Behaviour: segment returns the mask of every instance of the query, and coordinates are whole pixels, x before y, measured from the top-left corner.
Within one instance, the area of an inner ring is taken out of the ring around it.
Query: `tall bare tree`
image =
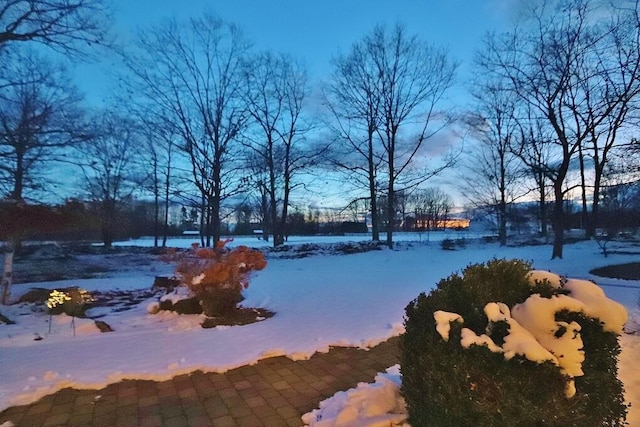
[[[390,30],[378,25],[367,38],[368,48],[381,78],[381,113],[382,120],[378,133],[386,154],[388,219],[387,224],[387,246],[393,247],[394,213],[396,185],[409,186],[417,185],[452,164],[451,160],[431,171],[425,171],[407,182],[401,182],[406,176],[410,166],[425,142],[429,140],[449,123],[445,115],[439,114],[436,108],[453,82],[456,66],[449,58],[446,51],[428,44],[408,34],[406,28],[398,24]]]
[[[536,120],[543,118],[547,127],[553,131],[554,157],[545,167],[545,174],[552,184],[554,195],[552,222],[554,237],[552,258],[561,258],[563,253],[565,215],[564,210],[564,199],[568,190],[567,179],[571,163],[586,145],[595,130],[608,121],[627,100],[636,96],[638,81],[635,72],[640,56],[625,52],[637,52],[637,37],[621,37],[610,23],[612,14],[622,17],[618,20],[637,22],[635,11],[638,5],[630,1],[632,7],[613,10],[591,0],[569,0],[537,3],[526,21],[512,32],[498,36],[492,35],[487,37],[481,61],[486,71],[504,79],[513,95],[519,98],[530,107]],[[638,31],[638,25],[633,25],[633,32]],[[626,53],[619,56],[617,49]]]
[[[10,57],[11,59],[0,72],[0,93],[0,190],[3,196],[16,201],[21,201],[27,196],[36,197],[38,191],[45,190],[47,172],[57,162],[63,161],[68,153],[66,149],[78,143],[88,136],[81,106],[82,97],[74,86],[69,82],[67,70],[62,66],[30,51],[19,53],[15,50]]]
[[[175,187],[174,177],[175,173],[174,167],[176,162],[176,148],[175,135],[167,129],[160,123],[153,123],[147,120],[142,125],[143,138],[145,142],[142,146],[142,156],[140,160],[145,164],[144,170],[146,174],[144,181],[146,187],[151,191],[154,201],[154,246],[166,246],[168,236],[169,214],[172,191]],[[162,243],[158,242],[162,236]]]
[[[239,137],[247,125],[248,113],[244,98],[246,81],[243,77],[246,56],[250,46],[239,29],[210,14],[181,23],[171,20],[141,33],[136,50],[127,55],[125,60],[132,75],[129,83],[133,92],[150,100],[163,114],[171,128],[181,139],[181,148],[189,159],[193,184],[200,193],[203,222],[201,232],[203,244],[208,245],[219,240],[221,235],[221,211],[224,201],[237,194],[245,184],[240,175],[240,162]]]
[[[416,186],[451,164],[448,160],[444,165],[413,175],[408,174],[415,158],[420,155],[422,146],[449,123],[447,117],[438,113],[436,108],[453,82],[456,66],[449,58],[446,51],[435,47],[408,34],[405,27],[398,24],[390,30],[382,26],[377,26],[358,43],[354,45],[351,56],[338,63],[336,84],[333,90],[335,99],[341,101],[338,90],[351,94],[342,100],[348,104],[346,110],[334,101],[332,111],[339,111],[334,116],[342,117],[341,134],[368,162],[364,165],[356,165],[353,170],[364,171],[369,180],[370,193],[378,193],[379,181],[386,182],[387,246],[393,247],[395,201],[394,194],[398,185],[405,190]],[[364,131],[365,138],[353,139],[350,127],[353,121]],[[372,201],[372,212],[376,209]]]
[[[381,123],[381,77],[374,62],[368,52],[366,41],[362,40],[353,44],[348,54],[337,56],[333,62],[333,71],[328,88],[324,95],[326,104],[331,114],[331,126],[336,136],[337,143],[333,144],[329,157],[331,165],[346,173],[349,182],[356,187],[366,189],[368,193],[366,198],[369,202],[372,230],[372,241],[379,241],[379,214],[377,205],[380,192],[379,172],[384,160],[384,152],[378,141],[377,132]]]
[[[467,153],[465,165],[465,173],[461,177],[465,195],[475,207],[487,209],[495,216],[500,244],[504,246],[507,242],[507,221],[508,207],[525,192],[519,184],[522,179],[521,163],[513,151],[513,147],[520,134],[517,121],[515,100],[504,91],[499,82],[493,82],[489,80],[478,80],[474,86],[473,95],[475,102],[473,112],[467,115],[465,122],[475,142]]]
[[[3,108],[17,101],[16,96],[25,98],[26,92],[19,96],[18,92],[25,90],[25,86],[44,80],[42,75],[32,75],[20,80],[15,80],[20,74],[11,73],[19,69],[15,49],[10,49],[26,42],[39,43],[66,54],[82,54],[88,51],[87,47],[92,44],[110,45],[107,34],[111,19],[104,0],[5,0],[0,3],[0,70],[4,73],[0,82],[3,114],[10,111]],[[22,109],[26,116],[19,119],[15,116],[11,118],[5,116],[3,126],[3,148],[12,147],[9,151],[9,158],[6,150],[2,150],[0,165],[6,174],[13,175],[14,187],[9,196],[21,203],[23,185],[28,182],[29,175],[20,175],[26,165],[20,162],[26,160],[28,164],[36,151],[31,142],[26,142],[26,135],[17,138],[7,138],[8,133],[15,133],[16,129],[9,129],[19,121],[26,125],[29,120],[25,133],[32,133],[36,131],[38,116],[65,115],[59,112],[45,114],[41,105],[28,105],[23,102],[21,106],[13,105],[14,113]],[[12,270],[13,248],[10,247],[5,256],[5,275]],[[69,111],[74,108],[77,92],[70,90],[67,94],[71,103],[68,107],[61,104],[63,110]],[[43,59],[40,70],[44,70],[50,63]],[[55,79],[60,74],[51,66]],[[45,152],[49,152],[52,146],[43,146]],[[7,74],[13,75],[6,81]],[[27,148],[28,156],[22,149]],[[57,93],[60,97],[64,90]],[[36,156],[41,160],[45,156]],[[27,74],[34,70],[29,68]],[[42,133],[39,139],[44,140]],[[12,164],[8,167],[7,160]]]
[[[109,26],[111,19],[105,0],[5,0],[0,5],[0,51],[6,46],[18,42],[32,41],[43,44],[61,52],[77,54],[86,51],[87,46],[107,43]]]
[[[291,192],[302,183],[294,181],[296,174],[308,167],[317,154],[305,141],[304,136],[309,129],[309,125],[302,122],[302,109],[307,90],[305,70],[288,56],[265,53],[254,58],[251,66],[247,68],[246,76],[248,84],[246,100],[252,120],[254,132],[247,132],[247,146],[253,154],[252,158],[259,161],[263,166],[265,182],[262,182],[269,197],[269,220],[274,246],[283,245]]]
[[[618,148],[624,149],[627,136],[633,133],[638,124],[638,115],[640,104],[640,11],[637,1],[619,3],[611,3],[616,7],[627,8],[623,10],[615,9],[609,21],[604,24],[608,32],[601,48],[590,53],[579,67],[580,89],[584,94],[584,111],[579,114],[583,127],[589,130],[586,146],[584,150],[593,162],[593,179],[591,205],[591,215],[587,216],[585,211],[585,222],[588,237],[593,237],[598,219],[600,196],[602,182],[612,152]],[[602,112],[608,113],[601,119]]]
[[[103,117],[97,119],[95,125],[96,131],[95,136],[80,147],[82,161],[79,165],[82,169],[88,194],[97,209],[101,223],[102,240],[106,247],[111,247],[115,237],[118,226],[119,215],[123,202],[138,188],[139,176],[134,166],[136,157],[141,151],[141,136],[135,124],[125,118],[106,112]]]
[[[535,119],[531,113],[531,109],[527,107],[527,113],[522,113],[521,117],[525,117],[525,120],[520,120],[518,124],[519,130],[519,137],[512,147],[513,152],[524,164],[527,171],[526,176],[532,180],[533,188],[529,187],[537,196],[537,215],[540,237],[548,238],[548,201],[550,196],[549,191],[548,165],[552,164],[551,161],[555,146],[553,135],[548,126],[545,126],[546,121],[540,118]]]

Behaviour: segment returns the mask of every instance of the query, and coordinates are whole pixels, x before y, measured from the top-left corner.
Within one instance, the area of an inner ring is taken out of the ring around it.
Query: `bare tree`
[[[246,145],[252,153],[253,160],[260,163],[265,177],[257,184],[268,196],[270,230],[273,236],[274,247],[284,243],[291,192],[301,184],[294,181],[295,175],[309,166],[318,153],[311,149],[304,139],[305,133],[309,130],[309,126],[302,123],[301,115],[306,94],[306,74],[303,68],[286,55],[277,56],[270,53],[265,53],[255,57],[246,71],[247,87],[246,99],[253,126],[253,132],[248,132]]]
[[[96,121],[96,136],[80,148],[81,158],[85,160],[79,165],[82,169],[87,190],[90,198],[97,209],[101,222],[102,241],[107,248],[112,246],[118,226],[118,217],[123,201],[133,193],[137,187],[138,177],[135,168],[135,158],[141,150],[140,136],[133,122],[113,114],[107,113]]]
[[[395,193],[397,183],[406,188],[417,185],[452,164],[452,159],[431,171],[424,171],[416,177],[403,181],[414,159],[418,155],[423,144],[444,128],[449,122],[446,116],[437,113],[436,107],[452,84],[456,68],[456,64],[449,60],[447,52],[421,41],[415,36],[408,35],[405,27],[397,25],[390,31],[381,26],[376,27],[369,36],[365,38],[368,51],[376,65],[377,72],[381,79],[381,121],[378,133],[386,155],[387,183],[387,200],[389,216],[387,223],[387,245],[391,248],[393,244]]]
[[[193,183],[200,193],[201,207],[203,221],[201,231],[203,243],[208,245],[219,240],[221,235],[221,211],[224,201],[237,194],[245,184],[240,175],[239,138],[247,123],[248,115],[243,96],[246,92],[243,68],[249,46],[239,29],[210,14],[206,14],[184,24],[170,21],[141,33],[137,50],[127,56],[125,60],[132,75],[129,83],[133,92],[150,100],[162,111],[173,131],[180,135],[182,149],[189,158]]]
[[[444,165],[412,175],[407,174],[415,158],[420,155],[423,144],[441,130],[449,121],[446,116],[437,114],[436,107],[453,81],[456,65],[449,60],[446,52],[407,34],[405,27],[397,25],[390,30],[378,25],[352,48],[351,56],[337,60],[332,94],[333,102],[329,103],[339,124],[338,128],[341,140],[347,141],[365,163],[344,164],[343,168],[366,176],[371,196],[372,220],[375,240],[377,207],[376,197],[380,194],[381,181],[386,182],[387,246],[393,247],[393,238],[396,186],[409,190],[450,165],[451,161],[446,161]]]
[[[629,37],[620,38],[607,22],[611,15],[610,9],[603,9],[593,0],[571,0],[566,2],[544,2],[533,10],[527,21],[510,33],[487,38],[481,59],[484,69],[507,82],[511,93],[522,100],[535,112],[534,120],[544,119],[545,125],[553,131],[554,157],[545,167],[545,175],[552,183],[554,195],[552,222],[554,237],[552,258],[562,258],[564,238],[564,197],[570,189],[566,184],[571,162],[585,146],[593,131],[611,118],[618,108],[637,93],[637,79],[629,74],[640,60],[638,54],[624,55],[625,61],[620,61],[611,52],[616,46],[625,51],[637,52],[637,38]],[[615,10],[615,14],[627,15],[621,20],[633,20],[629,13],[635,16],[635,3],[632,8]],[[612,79],[612,72],[618,76]]]
[[[104,0],[5,0],[0,5],[0,50],[11,43],[30,41],[40,43],[62,52],[77,54],[85,51],[86,46],[108,43],[107,34],[111,18]]]
[[[548,235],[548,208],[549,190],[548,165],[551,164],[552,154],[554,150],[553,136],[549,135],[549,128],[545,125],[545,121],[541,119],[534,119],[530,113],[530,108],[529,113],[525,115],[526,119],[519,122],[519,137],[516,143],[512,147],[514,154],[518,156],[523,163],[528,171],[525,175],[529,177],[533,182],[533,187],[531,190],[537,194],[537,201],[538,203],[537,214],[540,235],[546,239]]]
[[[0,67],[0,198],[6,198],[5,211],[16,215],[10,215],[12,235],[4,249],[5,257],[3,280],[7,291],[10,284],[15,250],[28,228],[34,229],[34,225],[27,222],[20,212],[31,212],[25,202],[26,197],[37,198],[39,192],[47,189],[47,173],[63,160],[65,151],[71,146],[85,138],[86,134],[83,128],[83,112],[79,105],[81,98],[74,86],[69,83],[66,69],[32,52],[15,49],[9,54],[4,55],[3,67]]]
[[[590,218],[586,211],[586,191],[583,177],[583,206],[587,237],[593,237],[598,218],[601,186],[611,154],[616,148],[623,148],[625,139],[623,135],[633,132],[638,123],[640,84],[640,19],[638,1],[633,1],[622,5],[615,3],[618,7],[628,6],[627,10],[617,10],[606,25],[608,32],[601,49],[594,50],[579,67],[580,89],[584,94],[584,112],[580,111],[579,117],[583,127],[589,130],[585,150],[593,162],[594,175]],[[606,111],[603,119],[599,116]],[[579,157],[582,162],[582,149]]]
[[[262,227],[262,239],[267,242],[272,234],[270,228],[273,223],[271,216],[271,204],[269,194],[269,176],[268,169],[262,154],[258,154],[255,150],[248,149],[246,155],[246,171],[250,176],[248,179],[252,188],[249,197],[253,199],[253,202],[257,208],[256,216]]]
[[[13,263],[15,250],[23,239],[38,238],[43,234],[63,230],[68,220],[61,213],[59,209],[42,204],[35,204],[29,205],[23,202],[9,201],[0,200],[0,239],[6,242],[6,246],[2,248],[5,252],[3,273],[0,277],[0,304],[8,304],[13,275]]]
[[[467,152],[465,172],[461,177],[465,195],[475,207],[488,209],[495,215],[500,245],[505,245],[507,241],[507,221],[508,207],[525,192],[519,185],[522,179],[521,163],[512,149],[519,136],[515,100],[504,91],[499,82],[485,80],[476,82],[473,93],[475,104],[474,112],[467,115],[465,122],[475,140],[475,144]]]
[[[418,230],[436,230],[439,226],[443,226],[453,205],[451,197],[439,188],[430,187],[417,189],[410,195],[407,209],[413,213],[415,217],[415,228]]]
[[[327,90],[324,95],[326,104],[331,113],[331,126],[338,142],[333,146],[329,157],[331,166],[336,167],[345,173],[351,185],[367,190],[370,209],[373,241],[379,241],[379,222],[377,201],[380,194],[380,185],[378,175],[384,160],[384,153],[377,139],[377,134],[381,121],[381,77],[374,62],[368,52],[365,40],[353,44],[349,53],[335,58],[333,62],[333,73]]]
[[[169,212],[172,192],[175,186],[174,179],[175,154],[176,148],[175,135],[160,124],[147,122],[143,124],[144,143],[142,147],[142,161],[146,164],[142,167],[146,174],[144,182],[153,195],[154,203],[154,247],[159,246],[159,237],[162,237],[161,246],[165,248],[168,236]]]
[[[36,196],[35,192],[46,188],[46,175],[55,163],[65,160],[66,149],[85,139],[87,135],[81,105],[82,97],[73,85],[69,82],[67,70],[62,66],[32,52],[17,54],[15,51],[10,60],[0,72],[0,80],[6,84],[0,84],[0,169],[0,190],[4,196],[16,201],[21,201],[27,195]]]

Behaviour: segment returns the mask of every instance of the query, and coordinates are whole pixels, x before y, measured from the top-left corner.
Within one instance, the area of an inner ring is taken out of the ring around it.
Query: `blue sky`
[[[448,47],[452,58],[460,63],[458,83],[449,93],[450,103],[459,108],[463,108],[467,99],[470,65],[475,51],[480,47],[483,35],[490,30],[500,31],[509,27],[514,18],[521,0],[323,0],[314,1],[296,0],[111,0],[114,7],[114,30],[122,43],[131,40],[137,27],[146,27],[168,17],[175,17],[179,20],[198,15],[206,11],[216,13],[222,18],[239,25],[257,50],[268,50],[290,54],[305,64],[314,87],[319,88],[323,79],[327,79],[331,70],[331,58],[350,49],[351,45],[369,33],[376,24],[392,25],[398,22],[406,25],[410,33],[418,35],[423,40]],[[117,61],[106,58],[102,62],[78,67],[76,82],[86,94],[89,104],[99,105],[109,97],[109,70]],[[449,187],[457,204],[464,203],[450,183],[456,179],[445,176],[433,180],[430,185]],[[446,145],[459,143],[459,138],[445,133],[437,137]],[[321,204],[336,204],[329,193]]]
[[[179,19],[196,16],[204,11],[212,11],[228,21],[238,24],[258,50],[269,50],[291,54],[305,64],[313,80],[317,82],[327,76],[330,70],[330,59],[338,53],[348,51],[352,43],[360,39],[379,23],[392,25],[397,22],[405,24],[412,34],[418,34],[422,39],[450,48],[451,56],[461,63],[460,83],[464,82],[473,53],[480,45],[480,39],[487,30],[502,30],[512,20],[519,0],[322,0],[316,1],[296,0],[111,0],[115,10],[115,31],[124,42],[131,37],[137,27],[144,27],[168,17],[174,16]],[[91,102],[96,102],[108,95],[106,77],[102,77],[110,66],[111,60],[97,64],[80,67],[78,71],[78,83]],[[455,92],[462,93],[464,88],[460,87]]]

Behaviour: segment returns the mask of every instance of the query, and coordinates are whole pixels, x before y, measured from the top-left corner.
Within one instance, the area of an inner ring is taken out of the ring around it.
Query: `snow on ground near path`
[[[101,319],[110,324],[116,332],[100,334],[89,320],[77,319],[75,338],[67,316],[54,317],[51,333],[48,332],[48,316],[45,312],[23,315],[27,307],[1,307],[2,314],[16,321],[18,325],[0,325],[0,410],[12,405],[28,403],[64,387],[98,388],[125,378],[135,378],[161,380],[196,370],[221,372],[275,355],[286,355],[295,359],[309,358],[315,351],[327,351],[330,345],[369,347],[401,333],[405,305],[421,292],[428,292],[440,279],[460,270],[469,264],[496,258],[517,258],[534,261],[534,268],[549,270],[574,278],[594,279],[604,284],[607,295],[630,308],[636,306],[640,290],[640,282],[594,278],[587,273],[591,268],[637,260],[639,256],[617,255],[604,259],[594,242],[565,246],[565,260],[549,260],[550,246],[503,248],[493,244],[473,245],[459,251],[443,251],[438,243],[391,251],[385,250],[345,256],[320,255],[301,259],[271,259],[266,269],[253,276],[243,305],[267,308],[276,312],[276,316],[263,322],[239,327],[221,327],[205,330],[199,327],[200,316],[181,316],[170,313],[147,315],[145,304],[124,312],[108,314]],[[152,276],[107,279],[79,280],[33,284],[40,287],[78,286],[89,289],[149,287],[153,281]],[[627,336],[623,357],[638,361],[639,337]],[[635,370],[630,378],[621,372],[624,382],[639,378]],[[637,396],[640,385],[636,384],[629,397]],[[634,410],[640,409],[640,400],[636,400]],[[18,285],[25,291],[29,285]]]
[[[361,383],[355,388],[338,392],[333,396],[320,402],[319,408],[303,415],[302,419],[305,424],[314,427],[344,427],[348,426],[377,427],[387,427],[402,424],[406,417],[406,405],[404,400],[400,395],[399,391],[401,384],[400,365],[393,365],[384,373],[379,373],[375,378],[373,383]]]
[[[395,365],[387,369],[387,373],[379,373],[373,383],[360,383],[357,387],[345,391],[341,391],[319,403],[319,407],[302,416],[303,423],[310,427],[332,427],[361,426],[374,427],[407,426],[406,421],[407,416],[405,402],[401,395],[400,390],[402,379],[399,365]],[[640,340],[638,336],[623,335],[621,340],[622,352],[619,362],[619,372],[625,383],[627,400],[635,403],[635,407],[640,403],[640,368],[637,357],[640,351]],[[640,426],[640,411],[633,407],[627,418],[628,426]]]
[[[623,334],[621,341],[622,352],[619,358],[619,378],[624,382],[626,400],[632,404],[626,420],[630,426],[640,426],[640,335],[629,335]],[[637,318],[640,318],[640,313],[636,313]]]

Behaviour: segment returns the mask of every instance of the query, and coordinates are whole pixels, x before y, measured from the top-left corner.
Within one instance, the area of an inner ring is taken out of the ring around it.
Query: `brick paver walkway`
[[[79,390],[67,388],[29,405],[8,408],[0,414],[0,425],[9,420],[16,426],[34,427],[71,426],[213,426],[217,427],[236,426],[251,427],[270,426],[277,427],[302,425],[301,415],[317,407],[320,401],[340,391],[354,387],[360,382],[372,382],[375,374],[399,362],[398,338],[393,338],[367,351],[350,348],[332,348],[327,354],[317,354],[308,360],[295,362],[285,357],[276,357],[263,360],[255,365],[241,367],[222,374],[196,372],[161,382],[134,380],[116,383],[99,390]]]

